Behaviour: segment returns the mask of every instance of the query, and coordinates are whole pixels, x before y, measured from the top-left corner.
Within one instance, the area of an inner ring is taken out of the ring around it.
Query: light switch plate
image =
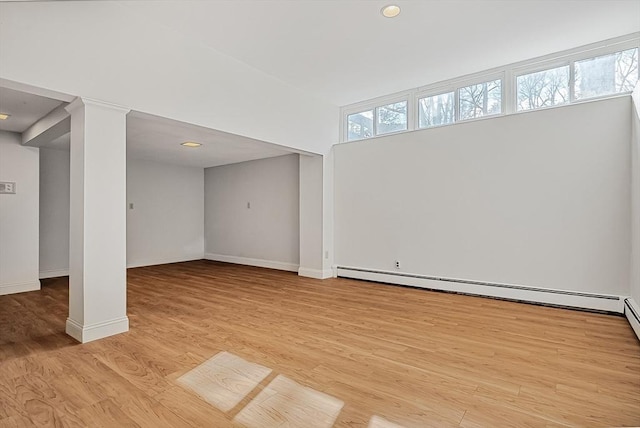
[[[0,194],[15,194],[16,192],[16,183],[14,182],[0,182]]]

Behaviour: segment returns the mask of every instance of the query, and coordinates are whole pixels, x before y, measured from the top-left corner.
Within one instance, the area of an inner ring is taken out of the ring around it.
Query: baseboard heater
[[[626,308],[632,315],[639,324],[640,322],[640,314],[637,313],[631,304],[629,299],[625,299],[624,301]]]
[[[637,311],[632,302],[631,299],[628,298],[624,300],[624,313],[630,324],[632,328],[639,340],[640,340],[640,315]]]
[[[435,276],[344,266],[336,266],[337,276],[341,277],[423,288],[464,294],[477,295],[533,303],[620,314],[624,314],[624,300],[623,296],[580,292],[520,285]]]

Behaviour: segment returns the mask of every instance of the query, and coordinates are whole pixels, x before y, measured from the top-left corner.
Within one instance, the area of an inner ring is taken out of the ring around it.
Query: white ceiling
[[[236,135],[136,112],[131,112],[127,117],[127,157],[138,159],[145,159],[159,162],[206,168],[216,166],[284,155],[301,152],[264,142]],[[179,143],[190,141],[201,143],[202,147],[194,148],[184,147]]]
[[[240,136],[138,112],[130,112],[127,117],[127,154],[129,158],[151,160],[151,161],[203,168],[303,152]],[[20,133],[58,106],[64,102],[40,96],[0,87],[0,111],[11,113],[11,117],[5,121],[0,121],[0,130]],[[70,150],[70,134],[66,133],[42,147],[60,150]],[[179,144],[186,141],[200,142],[203,146],[196,148],[187,148]]]
[[[124,7],[204,45],[244,62],[291,85],[337,105],[343,105],[376,97],[618,36],[640,31],[640,0],[397,0],[403,11],[396,19],[383,18],[378,11],[389,0],[279,0],[145,1],[133,0],[118,2]],[[252,139],[132,111],[127,120],[128,153],[130,157],[191,166],[207,167],[287,154],[292,150]],[[0,87],[0,111],[12,114],[11,120],[0,121],[0,130],[21,132],[59,105],[61,101]],[[68,149],[68,134],[53,142],[51,148]],[[203,146],[196,149],[183,148],[180,143],[188,140],[200,142]]]
[[[0,120],[0,130],[14,132],[22,133],[41,118],[60,105],[62,101],[52,99],[40,96],[29,94],[11,89],[0,87],[0,113],[11,114],[7,120]]]
[[[508,64],[618,36],[640,31],[640,0],[397,0],[403,11],[396,19],[383,18],[378,11],[392,0],[288,0],[136,1],[120,2],[151,20],[248,64],[287,83],[338,105],[344,105]]]
[[[127,117],[127,157],[131,159],[139,159],[170,164],[204,168],[253,160],[279,156],[300,152],[252,139],[145,114],[137,112],[131,112]],[[70,144],[70,134],[67,133],[43,147],[59,150],[69,150]],[[181,142],[192,141],[201,143],[202,147],[194,148],[182,147]]]

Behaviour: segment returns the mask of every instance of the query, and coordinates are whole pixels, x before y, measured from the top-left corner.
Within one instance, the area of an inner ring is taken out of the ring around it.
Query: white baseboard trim
[[[67,267],[66,269],[48,270],[40,271],[39,274],[40,279],[44,279],[69,276],[69,270]]]
[[[120,318],[90,325],[82,325],[73,320],[68,318],[66,322],[66,333],[81,343],[85,343],[125,332],[129,330],[129,320],[127,316]]]
[[[168,259],[156,260],[139,261],[127,264],[127,268],[133,268],[151,266],[175,263],[185,262],[199,260],[203,258],[200,254],[199,256],[184,258],[172,258]],[[50,270],[40,271],[39,275],[40,279],[43,279],[59,277],[69,276],[69,269],[60,269],[58,270]]]
[[[625,301],[624,313],[633,330],[640,341],[640,307],[636,301],[631,298],[627,298]]]
[[[450,278],[432,277],[424,275],[401,273],[353,267],[344,267],[338,266],[338,276],[342,277],[365,280],[445,291],[507,299],[521,301],[611,312],[622,314],[624,309],[624,300],[623,296],[589,293],[532,287],[521,285],[493,283],[469,280]]]
[[[335,277],[333,269],[326,269],[322,270],[318,269],[313,269],[300,267],[298,270],[298,275],[300,276],[312,278],[317,279],[324,279],[331,278]]]
[[[18,283],[14,283],[0,284],[0,295],[6,295],[20,293],[24,292],[37,291],[41,289],[40,280],[25,282]]]
[[[161,259],[138,261],[127,263],[127,268],[134,268],[152,266],[167,264],[176,263],[186,262],[191,261],[202,260],[203,255],[196,255],[198,256],[193,256],[185,258],[175,258]]]
[[[196,257],[182,258],[172,258],[168,259],[156,260],[139,261],[127,264],[127,268],[133,268],[151,266],[175,263],[185,262],[189,261],[200,260],[204,257],[201,256],[194,256]],[[39,275],[40,279],[43,279],[59,277],[69,276],[69,269],[60,269],[58,270],[50,270],[40,271]]]
[[[210,253],[205,253],[204,258],[208,260],[251,266],[268,268],[287,271],[297,272],[299,265],[292,263],[275,261],[234,256],[225,255]]]

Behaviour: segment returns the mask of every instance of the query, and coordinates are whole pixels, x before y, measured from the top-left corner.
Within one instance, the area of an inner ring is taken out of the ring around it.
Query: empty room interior
[[[357,427],[380,428],[457,427],[640,427],[640,0],[398,0],[316,0],[108,1],[0,1],[0,427]]]

